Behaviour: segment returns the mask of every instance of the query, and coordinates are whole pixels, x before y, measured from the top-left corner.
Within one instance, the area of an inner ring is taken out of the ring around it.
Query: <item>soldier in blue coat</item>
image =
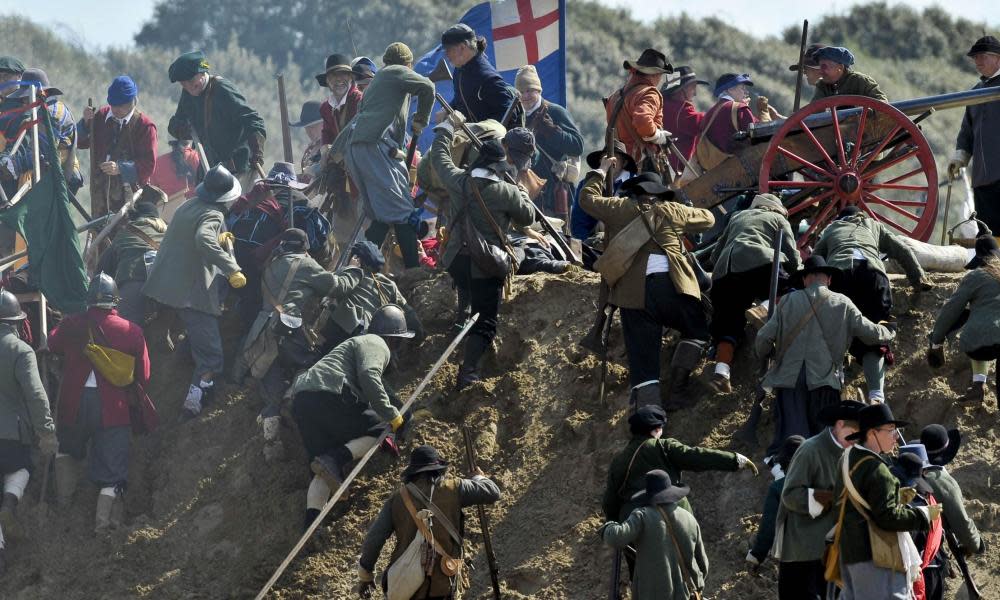
[[[448,60],[455,68],[453,75],[454,96],[449,104],[464,115],[470,123],[491,119],[502,122],[505,115],[516,99],[514,93],[485,55],[486,43],[484,38],[476,36],[475,32],[467,25],[461,23],[448,28],[442,35],[441,42]]]

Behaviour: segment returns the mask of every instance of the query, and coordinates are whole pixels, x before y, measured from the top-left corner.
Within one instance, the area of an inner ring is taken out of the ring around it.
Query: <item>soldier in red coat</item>
[[[330,96],[320,105],[320,111],[324,124],[322,132],[322,144],[331,144],[347,124],[357,113],[362,97],[362,93],[355,84],[353,71],[348,57],[342,54],[332,54],[326,60],[326,71],[315,76],[320,86],[330,89]]]
[[[666,143],[671,133],[663,129],[663,99],[659,88],[663,75],[673,73],[673,67],[668,63],[664,54],[654,49],[646,48],[636,61],[624,60],[623,67],[629,74],[626,84],[606,100],[605,107],[609,127],[615,127],[617,139],[625,145],[628,153],[639,166],[640,171],[655,170],[649,159],[661,151],[660,147]]]
[[[698,79],[693,68],[688,66],[679,66],[675,70],[679,77],[664,87],[662,91],[664,97],[663,108],[663,127],[674,135],[676,147],[686,160],[690,161],[695,151],[696,142],[705,113],[697,111],[693,102],[696,96],[698,85],[711,85],[706,81]],[[676,173],[684,172],[684,162],[671,152],[668,160]]]
[[[100,490],[97,504],[95,530],[102,531],[121,524],[124,513],[123,497],[127,486],[129,450],[133,424],[130,413],[131,394],[143,394],[142,389],[150,379],[150,363],[142,328],[117,315],[118,290],[113,278],[101,272],[91,281],[87,297],[88,311],[68,316],[48,336],[50,351],[64,357],[63,379],[60,386],[57,431],[60,448],[55,460],[57,497],[61,506],[68,506],[72,499],[79,476],[80,461],[88,459],[88,477]],[[83,351],[89,342],[108,347],[134,358],[133,381],[139,386],[119,387],[111,383],[95,366]]]
[[[91,176],[90,183],[92,212],[94,217],[116,211],[129,200],[135,191],[148,184],[156,163],[157,132],[155,124],[137,108],[138,87],[132,79],[125,75],[115,78],[108,90],[108,105],[96,110],[88,106],[78,126],[78,148],[91,150]]]

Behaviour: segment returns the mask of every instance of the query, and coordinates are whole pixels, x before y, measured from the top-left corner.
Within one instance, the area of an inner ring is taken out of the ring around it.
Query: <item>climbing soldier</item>
[[[625,145],[627,152],[637,164],[640,171],[655,171],[662,146],[667,143],[671,134],[663,128],[663,96],[658,88],[664,74],[673,73],[673,67],[668,63],[665,54],[647,47],[636,61],[624,60],[623,67],[628,73],[628,80],[624,86],[609,96],[605,101],[606,118],[609,128],[615,128],[617,138]]]
[[[958,429],[947,429],[939,424],[929,424],[921,431],[920,442],[926,448],[929,465],[924,470],[923,476],[938,500],[944,507],[943,512],[946,528],[954,534],[966,555],[983,555],[986,551],[986,542],[966,509],[961,487],[946,468],[957,455],[963,439]]]
[[[460,597],[463,560],[462,509],[469,506],[495,503],[502,497],[498,486],[478,469],[468,479],[448,475],[449,463],[443,460],[436,449],[426,444],[413,449],[408,465],[402,474],[402,485],[386,502],[369,528],[362,545],[358,568],[358,593],[361,598],[371,598],[375,589],[374,570],[382,550],[389,537],[395,534],[396,545],[382,578],[382,589],[388,597],[403,598],[408,592],[412,600],[449,600]],[[395,577],[394,569],[415,569],[413,590],[387,590],[389,581],[403,580],[405,576]],[[417,543],[421,556],[417,560],[401,562],[412,550]],[[423,557],[432,557],[425,571]]]

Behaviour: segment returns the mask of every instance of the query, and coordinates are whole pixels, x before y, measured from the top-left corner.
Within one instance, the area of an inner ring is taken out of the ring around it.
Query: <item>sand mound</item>
[[[596,275],[518,277],[512,299],[504,305],[496,353],[488,356],[484,366],[485,381],[460,395],[450,392],[457,365],[447,364],[427,389],[421,404],[430,411],[412,424],[403,448],[404,458],[413,444],[433,443],[464,473],[460,425],[469,424],[476,434],[481,466],[498,480],[505,497],[490,513],[505,598],[606,598],[611,555],[595,535],[607,464],[626,439],[625,413],[627,387],[620,328],[615,329],[607,405],[595,399],[598,361],[574,345],[590,325],[596,298]],[[265,464],[255,418],[261,404],[253,391],[223,387],[223,400],[197,422],[175,424],[191,367],[185,357],[162,348],[163,331],[154,326],[150,332],[155,374],[150,392],[161,408],[164,425],[156,434],[136,439],[128,500],[129,528],[98,540],[91,532],[97,490],[82,484],[75,506],[63,513],[51,507],[49,518],[27,540],[12,544],[10,572],[0,583],[2,598],[252,598],[295,542],[300,531],[308,475],[303,454],[290,427],[284,432],[290,455],[285,463]],[[900,341],[886,387],[896,414],[921,426],[932,421],[963,428],[967,441],[952,470],[967,495],[970,512],[987,536],[991,550],[971,564],[986,597],[1000,593],[996,531],[1000,525],[1000,445],[996,438],[997,402],[992,392],[983,408],[954,403],[969,381],[969,361],[949,347],[947,367],[931,373],[922,357],[935,310],[958,282],[957,276],[940,276],[937,290],[915,297],[896,280]],[[743,567],[747,539],[755,526],[769,478],[742,473],[686,474],[711,561],[706,598],[723,600],[776,598],[776,569],[769,563],[755,579]],[[348,499],[330,514],[314,545],[285,573],[272,598],[350,598],[363,532],[395,485],[402,463],[380,452],[355,484]],[[744,351],[735,371],[736,391],[727,397],[703,397],[696,407],[671,417],[667,434],[689,444],[725,448],[750,407],[754,362]],[[409,295],[430,332],[446,332],[450,324],[452,297],[447,275],[418,283]],[[417,352],[409,352],[392,378],[406,396],[450,340],[448,334],[433,333]],[[470,511],[465,522],[473,598],[489,598],[489,574],[481,550],[479,524]],[[38,484],[35,480],[23,504],[23,521],[35,524]],[[768,416],[759,429],[762,444],[771,433]],[[952,596],[961,580],[949,580]]]

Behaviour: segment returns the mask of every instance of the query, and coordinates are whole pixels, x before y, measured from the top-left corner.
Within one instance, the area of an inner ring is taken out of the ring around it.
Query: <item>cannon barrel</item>
[[[1000,100],[1000,87],[989,87],[965,91],[894,102],[890,104],[907,115],[915,115],[923,113],[929,110],[938,110],[971,106]],[[775,134],[780,127],[784,124],[784,120],[751,124],[748,131],[738,133],[736,137],[748,137],[754,141],[766,140]],[[810,128],[827,126],[833,121],[828,111],[810,116],[804,121]],[[840,121],[860,113],[860,108],[837,110]]]

